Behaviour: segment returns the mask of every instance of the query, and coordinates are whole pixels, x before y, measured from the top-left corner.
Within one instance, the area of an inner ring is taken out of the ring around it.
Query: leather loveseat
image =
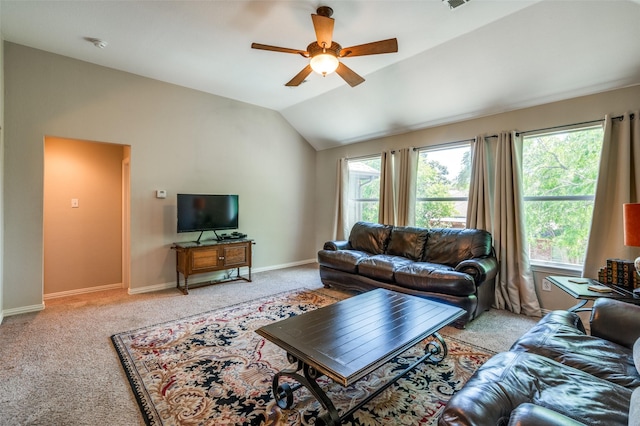
[[[601,298],[595,301],[590,320],[590,334],[586,333],[582,322],[576,313],[567,311],[554,311],[544,317],[530,330],[513,344],[509,352],[497,354],[484,364],[449,401],[439,419],[438,425],[474,426],[583,425],[623,426],[640,424],[640,307],[617,300]]]
[[[381,288],[434,299],[458,306],[466,311],[466,315],[460,318],[455,325],[460,327],[490,308],[494,298],[495,280],[498,264],[493,251],[491,235],[487,231],[475,229],[429,229],[414,227],[398,227],[358,221],[352,228],[348,241],[330,241],[325,243],[323,250],[317,252],[321,279],[325,287],[336,287],[360,292]]]

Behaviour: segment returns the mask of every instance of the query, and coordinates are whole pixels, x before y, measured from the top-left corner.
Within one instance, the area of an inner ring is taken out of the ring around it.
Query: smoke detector
[[[85,37],[84,39],[89,42],[93,44],[96,47],[101,49],[105,48],[108,44],[106,41],[96,38],[89,37]]]

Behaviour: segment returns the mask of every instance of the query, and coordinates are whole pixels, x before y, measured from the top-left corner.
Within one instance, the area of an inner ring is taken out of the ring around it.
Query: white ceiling
[[[1,28],[5,40],[279,111],[301,135],[318,150],[378,137],[588,94],[640,84],[640,0],[533,0],[473,0],[454,10],[440,0],[401,1],[341,0],[299,1],[32,1],[0,0]],[[367,79],[353,89],[335,74],[324,78],[314,73],[296,89],[283,86],[308,63],[302,56],[250,49],[252,41],[302,50],[315,38],[310,15],[322,4],[334,8],[334,39],[344,47],[395,37],[399,40],[399,53],[342,59],[349,67]],[[95,47],[83,38],[96,36],[109,44],[104,50]]]

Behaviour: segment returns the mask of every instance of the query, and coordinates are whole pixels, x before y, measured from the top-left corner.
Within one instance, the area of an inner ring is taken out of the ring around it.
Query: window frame
[[[548,269],[573,272],[577,271],[581,271],[584,265],[584,260],[581,264],[560,262],[558,261],[531,258],[531,242],[526,235],[529,258],[529,262],[532,268],[539,270],[544,270]],[[523,194],[523,203],[532,202],[552,202],[575,201],[595,201],[595,194],[597,187],[597,176],[594,186],[594,191],[593,195],[555,195],[529,196],[525,195],[525,189],[523,184],[522,190]],[[604,131],[603,124],[592,124],[588,125],[579,125],[568,127],[553,131],[548,131],[542,130],[535,132],[529,132],[522,137],[523,153],[526,139],[536,138],[574,132],[586,131],[600,128],[604,136]],[[524,156],[523,154],[522,162],[523,174],[525,169]],[[527,218],[523,217],[526,227]],[[524,209],[526,215],[526,206],[523,205]],[[586,256],[586,245],[584,251]],[[600,158],[597,159],[599,164]]]
[[[462,148],[467,148],[470,154],[470,169],[473,164],[473,148],[472,144],[473,140],[466,140],[464,141],[453,142],[417,148],[418,170],[420,166],[420,154],[425,153],[439,151],[443,151]],[[424,202],[464,202],[468,203],[469,199],[470,183],[470,177],[466,196],[444,197],[418,197],[417,193],[418,183],[418,177],[419,173],[416,172],[416,180],[415,184],[416,190],[415,198],[414,217],[417,217],[417,211],[419,203]],[[464,212],[464,228],[467,228],[467,212]]]
[[[371,160],[378,160],[380,163],[380,169],[382,169],[382,165],[383,157],[381,153],[369,155],[360,157],[348,158],[346,160],[347,164],[347,168],[349,187],[347,191],[347,207],[352,201],[358,205],[363,206],[367,203],[371,203],[376,202],[378,211],[379,213],[380,205],[380,191],[378,191],[377,198],[351,198],[350,193],[352,177],[351,171],[349,165],[352,162],[363,162]],[[359,218],[354,217],[355,221],[346,225],[350,229],[356,222],[364,220],[361,213]],[[380,180],[381,178],[380,174],[382,170],[379,170],[377,179]],[[347,210],[347,220],[349,220],[350,212]],[[374,222],[378,223],[378,217]],[[362,206],[359,210],[362,212]]]

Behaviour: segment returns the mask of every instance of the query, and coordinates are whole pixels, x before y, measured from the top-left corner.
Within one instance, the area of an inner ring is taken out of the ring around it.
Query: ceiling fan
[[[317,9],[317,14],[311,14],[317,40],[309,44],[306,51],[302,50],[279,47],[256,43],[252,43],[251,48],[286,53],[299,54],[306,58],[310,58],[309,64],[286,84],[286,86],[299,86],[311,72],[315,71],[324,76],[335,71],[339,75],[352,87],[361,83],[365,80],[359,75],[342,63],[339,59],[349,57],[388,53],[393,53],[398,51],[397,39],[395,38],[344,48],[339,44],[332,40],[334,21],[331,17],[333,13],[332,7],[322,6]]]

